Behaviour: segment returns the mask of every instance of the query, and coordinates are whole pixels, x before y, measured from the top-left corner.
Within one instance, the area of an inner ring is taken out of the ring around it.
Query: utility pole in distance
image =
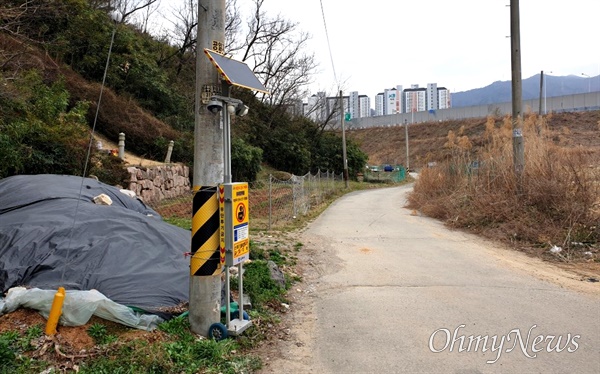
[[[345,187],[348,188],[349,186],[349,175],[348,171],[347,152],[346,148],[345,127],[345,123],[344,119],[345,115],[343,101],[343,93],[341,89],[339,93],[340,95],[340,99],[339,97],[340,105],[341,126],[342,128],[342,142],[343,164],[343,175],[345,183]]]
[[[216,186],[223,181],[224,167],[223,134],[220,118],[221,114],[214,114],[207,110],[206,105],[212,96],[221,94],[221,81],[219,75],[203,52],[204,47],[222,53],[225,37],[225,0],[198,0],[198,20],[196,50],[196,85],[195,108],[193,187],[194,192],[199,191],[202,186]],[[212,323],[219,322],[220,318],[221,290],[221,279],[220,275],[190,276],[189,309],[189,319],[192,331],[203,336],[207,336]]]
[[[544,78],[544,74],[543,69],[540,74],[540,87],[539,102],[539,106],[538,115],[541,116],[542,114],[542,100],[543,96]]]
[[[517,179],[517,190],[521,191],[521,179],[524,168],[524,151],[523,128],[522,105],[521,57],[520,42],[520,27],[519,4],[519,0],[510,0],[510,7],[511,46],[512,91],[512,100],[513,158],[514,169]]]

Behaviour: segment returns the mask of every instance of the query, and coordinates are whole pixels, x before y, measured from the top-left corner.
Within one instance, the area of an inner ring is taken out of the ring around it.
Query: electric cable
[[[321,9],[325,32],[328,46],[329,53],[333,71],[335,81],[338,86],[339,86],[339,82],[338,81],[336,72],[333,58],[331,50],[331,46],[329,38],[328,33],[327,25],[324,11],[323,2],[324,1],[320,0]]]
[[[110,44],[105,67],[95,115],[90,135],[90,139],[81,180],[81,184],[73,218],[72,226],[71,226],[67,248],[66,259],[67,259],[61,273],[61,283],[64,279],[64,276],[70,254],[71,244],[73,235],[74,227],[76,223],[84,183],[91,154],[92,145],[93,143],[95,130],[99,114],[99,111],[106,79],[111,54],[116,32],[117,26],[116,23],[113,28]]]

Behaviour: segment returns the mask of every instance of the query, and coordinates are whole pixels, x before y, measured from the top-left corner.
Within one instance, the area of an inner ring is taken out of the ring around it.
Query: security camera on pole
[[[221,311],[221,276],[225,265],[226,286],[229,292],[229,274],[228,269],[230,265],[225,263],[224,230],[219,225],[223,220],[221,203],[224,202],[220,193],[220,183],[231,185],[230,114],[246,115],[248,108],[239,100],[229,97],[230,87],[233,85],[269,93],[244,63],[224,57],[225,0],[199,0],[198,13],[198,36],[196,48],[196,113],[193,190],[194,190],[190,276],[189,318],[192,331],[200,335],[212,337],[219,340],[227,336],[229,325],[229,293],[224,297],[227,308],[227,327],[219,324]],[[237,235],[245,234],[247,240],[247,221],[239,225]],[[234,333],[243,331],[249,325],[243,322],[233,326]],[[243,309],[239,309],[240,318],[243,318]],[[244,250],[243,243],[236,243]],[[240,275],[240,295],[242,293]]]
[[[222,119],[223,139],[224,174],[223,183],[218,186],[219,227],[219,250],[221,263],[225,265],[224,273],[225,277],[225,305],[220,307],[225,314],[225,325],[215,321],[209,328],[209,337],[219,340],[223,339],[230,335],[239,335],[253,324],[244,312],[243,275],[243,262],[249,259],[249,234],[248,183],[244,182],[232,183],[231,156],[231,115],[243,116],[247,114],[249,109],[241,100],[221,95],[212,95],[207,104],[207,109],[215,115],[219,115]],[[229,94],[231,86],[236,86],[267,93],[269,93],[245,64],[226,57],[215,51],[204,49],[205,54],[220,74],[223,81],[223,91]],[[237,305],[231,303],[229,267],[238,266],[238,285],[239,297]],[[232,305],[238,309],[232,311]]]
[[[214,94],[221,93],[220,79],[203,53],[203,48],[222,49],[225,38],[225,17],[226,11],[225,0],[198,0],[198,23],[196,53],[196,86],[194,144],[193,189],[195,197],[200,193],[210,195],[211,191],[203,187],[214,187],[223,180],[223,138],[218,118],[207,109],[205,100]],[[196,269],[191,269],[189,299],[189,319],[192,331],[206,337],[210,325],[220,319],[221,287],[221,278],[220,273],[208,275],[194,275]],[[192,221],[192,251],[194,251],[194,237],[199,237],[204,226],[210,228],[215,226],[208,221],[199,227],[195,227]],[[192,257],[192,261],[203,261],[206,257],[197,259]],[[206,263],[210,265],[215,261],[206,259]],[[203,266],[191,262],[191,266]]]

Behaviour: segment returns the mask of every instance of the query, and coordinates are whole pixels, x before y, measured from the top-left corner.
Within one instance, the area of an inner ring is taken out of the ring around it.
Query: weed
[[[103,345],[111,343],[117,341],[117,336],[109,334],[105,325],[98,323],[94,323],[89,327],[87,331],[89,335],[93,338],[96,344]]]
[[[586,149],[567,149],[552,143],[553,134],[549,132],[544,120],[530,114],[524,121],[523,135],[527,140],[525,151],[525,169],[518,179],[513,166],[512,134],[510,118],[506,117],[498,126],[493,118],[488,119],[484,135],[478,142],[483,144],[475,155],[471,141],[449,132],[446,147],[451,153],[451,157],[432,168],[423,169],[409,198],[409,207],[420,211],[429,216],[444,220],[452,226],[469,229],[495,239],[505,240],[522,247],[537,248],[559,245],[567,250],[567,261],[573,260],[573,254],[579,253],[582,259],[584,251],[568,251],[571,242],[593,245],[597,242],[597,231],[591,229],[600,217],[593,207],[600,193],[600,182],[594,168],[587,166],[593,164]],[[478,162],[477,167],[473,169],[471,161],[475,158]]]
[[[250,259],[253,260],[263,260],[267,259],[267,254],[266,256],[265,250],[262,244],[251,239],[250,240]]]
[[[270,271],[267,265],[267,261],[261,260],[257,260],[245,265],[244,284],[245,292],[248,294],[252,301],[255,309],[260,311],[265,309],[268,302],[275,301],[281,301],[283,298],[285,293],[285,289],[279,286],[276,282],[271,279]]]
[[[4,372],[16,357],[14,349],[15,343],[19,337],[17,332],[10,331],[4,333],[0,335],[0,371]]]
[[[35,349],[31,341],[42,336],[42,329],[40,324],[29,328],[22,337],[17,331],[6,331],[0,335],[0,373],[19,373],[40,372],[44,370],[47,365],[42,361],[35,361],[22,354],[27,351],[31,351]]]
[[[162,323],[158,327],[158,329],[172,335],[174,335],[181,339],[188,340],[193,338],[191,333],[189,319],[185,317],[178,317]]]
[[[274,262],[278,265],[280,266],[286,263],[287,261],[284,255],[277,249],[273,249],[269,251],[269,259]]]
[[[163,217],[164,221],[170,224],[177,226],[186,230],[190,230],[192,226],[191,225],[191,216],[188,218],[173,216],[169,217]]]

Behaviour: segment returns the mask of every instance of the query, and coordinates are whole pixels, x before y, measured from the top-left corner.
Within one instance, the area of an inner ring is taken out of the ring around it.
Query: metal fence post
[[[268,225],[268,231],[271,231],[272,217],[272,176],[273,175],[269,174],[269,206]]]
[[[296,205],[296,193],[294,185],[294,175],[291,176],[293,177],[289,180],[292,181],[291,187],[292,191],[293,205],[293,209],[292,214],[293,218],[296,218],[296,210],[297,212]]]
[[[320,204],[322,202],[323,198],[321,180],[321,173],[320,168],[318,171],[317,178],[318,198],[318,203]]]

